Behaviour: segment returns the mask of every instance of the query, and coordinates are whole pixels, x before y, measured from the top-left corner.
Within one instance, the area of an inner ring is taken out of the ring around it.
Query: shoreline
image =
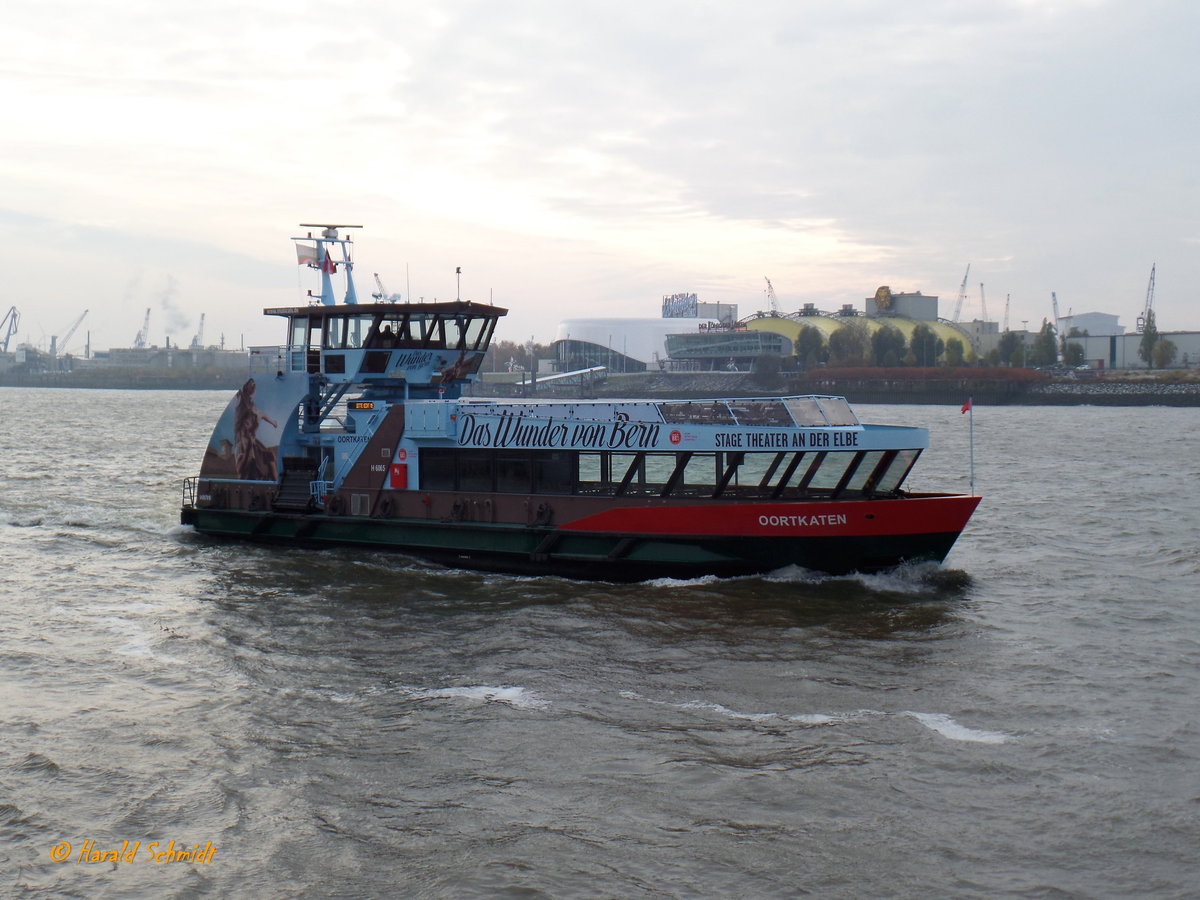
[[[556,382],[536,385],[532,393],[547,399],[609,398],[694,399],[727,396],[763,396],[779,394],[832,394],[845,396],[850,403],[934,405],[960,405],[969,397],[977,405],[1015,405],[1200,406],[1200,380],[1160,380],[1144,377],[1047,378],[1038,373],[1025,373],[1019,378],[972,377],[972,370],[954,370],[953,377],[913,376],[891,370],[881,377],[866,377],[861,369],[843,374],[831,369],[808,375],[780,377],[767,384],[748,373],[646,373],[615,375],[584,387]],[[125,371],[105,373],[0,374],[0,386],[90,390],[194,390],[237,391],[248,376],[243,371],[176,374]],[[471,396],[520,396],[526,389],[510,381],[493,381],[485,379],[468,390]]]
[[[828,369],[816,374],[780,378],[766,387],[748,373],[647,373],[611,376],[604,382],[582,388],[557,382],[536,387],[536,396],[564,399],[590,398],[701,399],[715,397],[747,397],[783,394],[831,394],[845,396],[851,404],[897,404],[961,406],[969,397],[977,405],[1043,406],[1048,405],[1167,406],[1200,406],[1200,380],[1159,381],[1142,378],[1053,379],[1031,371],[1018,378],[971,377],[971,370],[956,370],[953,377],[905,377],[892,371],[884,377],[863,377],[861,369],[845,375]],[[473,395],[520,395],[520,386],[484,382],[473,390]]]

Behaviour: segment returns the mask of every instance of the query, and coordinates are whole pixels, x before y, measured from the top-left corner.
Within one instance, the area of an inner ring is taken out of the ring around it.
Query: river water
[[[977,407],[974,414],[976,485],[985,500],[945,565],[868,577],[826,578],[795,570],[755,579],[613,585],[442,571],[387,554],[347,550],[317,553],[212,542],[176,525],[182,478],[196,473],[210,428],[228,398],[224,393],[1,389],[0,544],[4,565],[0,591],[0,893],[14,897],[790,898],[795,897],[1187,897],[1200,890],[1200,410],[1183,408]],[[910,488],[967,490],[970,418],[949,407],[860,406],[863,420],[929,426],[934,446],[918,462]],[[200,847],[195,860],[153,855]]]

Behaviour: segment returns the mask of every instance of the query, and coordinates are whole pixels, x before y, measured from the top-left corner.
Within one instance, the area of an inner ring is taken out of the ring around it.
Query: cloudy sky
[[[311,285],[290,244],[300,222],[361,223],[356,242],[360,292],[368,294],[377,271],[389,292],[453,300],[456,266],[462,266],[462,296],[511,308],[501,338],[549,340],[562,317],[658,315],[661,295],[689,291],[751,311],[765,307],[768,276],[784,309],[861,304],[879,285],[938,294],[949,318],[968,262],[971,267],[963,319],[979,317],[982,282],[989,318],[1001,321],[1010,295],[1010,326],[1041,325],[1056,291],[1062,312],[1113,312],[1130,329],[1144,305],[1151,265],[1158,264],[1154,306],[1161,330],[1200,329],[1200,154],[1198,100],[1200,5],[1188,0],[887,0],[721,0],[530,0],[415,3],[282,0],[165,4],[158,0],[43,0],[7,5],[0,75],[0,315],[13,304],[22,312],[22,340],[45,344],[90,309],[71,346],[78,351],[89,327],[94,348],[129,346],[151,307],[151,341],[190,341],[206,312],[206,342],[276,343],[281,331],[260,316],[264,306],[296,304]]]

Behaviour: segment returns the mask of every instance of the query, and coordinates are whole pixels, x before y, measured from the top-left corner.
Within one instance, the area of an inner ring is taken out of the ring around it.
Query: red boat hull
[[[758,574],[792,566],[833,574],[881,571],[912,562],[942,562],[979,502],[979,497],[956,495],[911,495],[900,499],[820,502],[710,503],[648,503],[604,509],[555,524],[533,524],[333,515],[304,515],[265,511],[185,509],[184,522],[208,534],[307,546],[351,545],[394,550],[452,567],[616,581]]]

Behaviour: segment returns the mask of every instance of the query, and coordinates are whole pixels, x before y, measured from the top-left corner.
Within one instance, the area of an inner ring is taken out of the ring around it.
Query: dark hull
[[[878,518],[900,517],[907,524],[883,534],[875,512],[862,514],[873,524],[868,533],[786,535],[691,533],[644,527],[634,530],[591,529],[572,522],[560,527],[472,522],[442,522],[430,520],[196,508],[184,508],[181,521],[208,535],[306,547],[356,546],[402,553],[448,567],[520,574],[550,575],[591,580],[630,582],[664,577],[689,578],[712,575],[723,577],[764,573],[791,565],[832,574],[883,571],[904,563],[944,560],[978,500],[972,497],[942,497],[844,506],[882,511]],[[890,506],[896,509],[894,517],[881,513]]]

